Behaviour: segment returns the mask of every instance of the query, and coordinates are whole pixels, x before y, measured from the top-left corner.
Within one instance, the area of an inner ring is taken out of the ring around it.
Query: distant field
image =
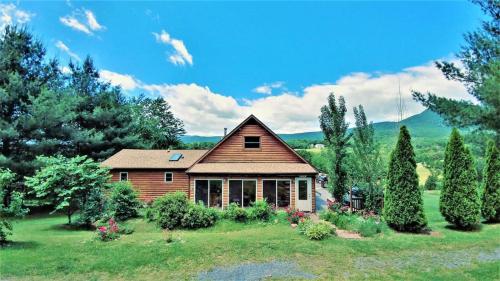
[[[424,185],[427,178],[431,175],[431,171],[420,163],[417,163],[417,173],[419,177],[419,185]]]

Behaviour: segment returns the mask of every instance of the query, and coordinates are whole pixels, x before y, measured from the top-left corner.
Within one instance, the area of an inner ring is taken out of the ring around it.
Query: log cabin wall
[[[296,155],[292,152],[282,143],[261,126],[255,123],[249,123],[243,126],[228,139],[215,149],[201,161],[202,163],[231,162],[268,162],[303,163],[303,161]],[[249,148],[245,149],[244,144],[244,136],[260,136],[260,148]]]
[[[185,169],[177,170],[179,169],[127,169],[117,169],[111,171],[112,177],[111,181],[115,182],[120,180],[120,172],[128,172],[128,179],[139,193],[139,198],[147,202],[151,201],[158,197],[170,192],[180,191],[185,192],[189,199],[189,177],[186,173]],[[165,183],[165,172],[173,172],[173,182]]]

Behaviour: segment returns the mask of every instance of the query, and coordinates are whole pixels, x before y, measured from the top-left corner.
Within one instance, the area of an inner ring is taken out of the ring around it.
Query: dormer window
[[[260,148],[260,137],[258,136],[245,136],[244,139],[244,147],[245,149],[249,148],[251,149]]]

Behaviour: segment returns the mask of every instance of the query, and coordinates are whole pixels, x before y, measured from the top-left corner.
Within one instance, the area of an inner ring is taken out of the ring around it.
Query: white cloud
[[[127,90],[133,90],[141,86],[141,82],[133,77],[133,76],[125,74],[121,74],[114,72],[106,70],[101,70],[100,72],[100,76],[102,80],[109,82],[114,86],[120,86],[122,89]]]
[[[30,21],[34,14],[24,10],[18,8],[12,3],[8,4],[4,4],[0,3],[0,30],[3,30],[7,25],[18,24],[24,24]]]
[[[78,61],[81,61],[80,57],[75,53],[70,50],[70,48],[61,41],[60,40],[56,42],[55,46],[59,49],[67,54],[72,58],[73,58]]]
[[[95,34],[91,31],[98,31],[104,29],[105,27],[98,23],[94,13],[89,10],[83,10],[83,12],[80,10],[73,10],[72,15],[68,15],[60,18],[61,23],[75,30],[83,32],[88,35],[92,35]]]
[[[87,22],[89,27],[93,30],[100,30],[104,28],[101,24],[99,24],[93,12],[89,10],[85,10],[85,14],[87,18]]]
[[[333,83],[311,85],[303,89],[301,94],[286,92],[270,96],[265,96],[240,103],[233,97],[211,91],[208,87],[195,84],[161,84],[151,85],[143,84],[129,75],[119,75],[109,76],[111,80],[125,88],[132,89],[136,88],[160,95],[172,106],[172,110],[175,115],[184,121],[188,134],[211,135],[221,135],[224,127],[233,128],[246,117],[250,114],[254,114],[278,133],[293,133],[319,130],[318,117],[322,106],[326,104],[329,93],[334,92],[337,97],[341,95],[345,97],[348,110],[347,119],[353,126],[354,122],[352,107],[359,104],[363,105],[370,121],[397,121],[398,86],[400,82],[402,94],[406,104],[405,117],[417,114],[425,109],[411,98],[411,89],[425,92],[429,91],[441,96],[457,99],[471,99],[465,88],[458,82],[446,80],[442,74],[433,64],[429,63],[421,66],[409,67],[397,73],[376,74],[366,73],[352,73],[344,76]]]
[[[279,89],[283,88],[285,82],[279,81],[269,84],[264,84],[253,89],[254,92],[267,95],[271,95],[274,88],[275,89]]]
[[[85,33],[89,35],[91,35],[93,34],[88,27],[72,16],[66,16],[60,18],[61,23],[62,23],[67,26],[74,29]]]
[[[60,71],[64,74],[70,74],[72,72],[70,68],[66,66],[62,66],[61,68],[60,66]]]
[[[169,61],[176,65],[185,65],[187,62],[189,65],[193,65],[193,60],[192,56],[188,51],[183,41],[178,39],[171,38],[170,34],[163,30],[159,33],[152,32],[157,42],[169,45],[173,48],[174,52],[168,57]]]

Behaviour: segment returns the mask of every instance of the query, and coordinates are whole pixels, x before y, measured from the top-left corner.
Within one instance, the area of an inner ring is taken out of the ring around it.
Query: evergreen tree
[[[159,97],[155,99],[141,97],[133,101],[135,105],[133,108],[133,118],[135,127],[142,140],[148,144],[145,146],[155,149],[166,149],[179,146],[181,142],[179,137],[185,133],[183,122],[174,116],[168,103],[163,98]]]
[[[482,204],[481,212],[484,219],[489,222],[500,222],[500,160],[498,150],[494,142],[488,142],[488,147],[486,155],[486,165],[484,173],[483,181],[483,185]]]
[[[383,204],[383,190],[381,184],[381,179],[384,173],[384,164],[380,156],[380,149],[379,145],[374,138],[374,129],[372,123],[368,123],[363,106],[359,105],[358,107],[354,107],[353,110],[356,122],[356,126],[354,129],[352,150],[353,152],[350,163],[351,165],[351,178],[356,185],[363,187],[365,197],[364,204],[365,208],[376,212],[380,212]]]
[[[400,130],[399,138],[394,151],[392,152],[390,160],[387,181],[387,185],[384,196],[384,217],[389,226],[399,231],[419,232],[424,230],[427,224],[423,208],[423,204],[422,195],[418,185],[418,176],[416,170],[416,163],[410,135],[406,127],[402,126]]]
[[[479,223],[480,217],[480,202],[477,187],[477,176],[472,157],[469,150],[464,145],[463,140],[457,129],[453,129],[448,143],[446,148],[443,173],[444,177],[440,200],[440,211],[446,220],[459,228],[466,229],[470,229]]]
[[[480,30],[465,34],[466,44],[456,56],[461,60],[463,67],[456,66],[453,62],[436,62],[436,66],[440,69],[447,79],[463,83],[472,97],[480,103],[474,103],[462,100],[456,100],[438,96],[430,93],[426,95],[418,92],[413,93],[414,98],[427,107],[443,116],[450,124],[461,127],[472,127],[482,130],[496,132],[497,145],[500,141],[500,123],[497,118],[500,114],[500,65],[499,59],[500,53],[500,0],[475,0],[474,2],[480,6],[484,13],[490,17],[490,21],[484,21]]]
[[[78,99],[78,103],[76,106],[76,113],[75,122],[80,130],[78,137],[74,139],[75,152],[74,155],[86,155],[96,160],[102,160],[110,156],[123,148],[136,148],[145,147],[139,135],[135,132],[133,118],[132,103],[124,97],[119,87],[112,87],[109,83],[101,81],[99,73],[90,57],[87,57],[81,65],[77,65],[73,63],[69,65],[71,72],[69,79],[69,87]]]
[[[35,168],[33,161],[38,153],[50,154],[65,149],[74,129],[65,122],[72,117],[71,102],[60,91],[59,87],[63,80],[56,60],[47,60],[45,49],[42,44],[29,33],[26,29],[8,25],[0,36],[0,166],[9,168],[21,176],[31,173]]]
[[[325,137],[329,154],[328,174],[329,178],[328,183],[333,195],[336,200],[341,201],[343,196],[347,190],[347,183],[348,175],[346,169],[346,160],[348,143],[351,136],[351,134],[347,132],[348,128],[348,124],[345,119],[346,110],[345,101],[342,96],[339,97],[338,106],[333,93],[328,96],[328,105],[326,105],[321,108],[320,125]]]

